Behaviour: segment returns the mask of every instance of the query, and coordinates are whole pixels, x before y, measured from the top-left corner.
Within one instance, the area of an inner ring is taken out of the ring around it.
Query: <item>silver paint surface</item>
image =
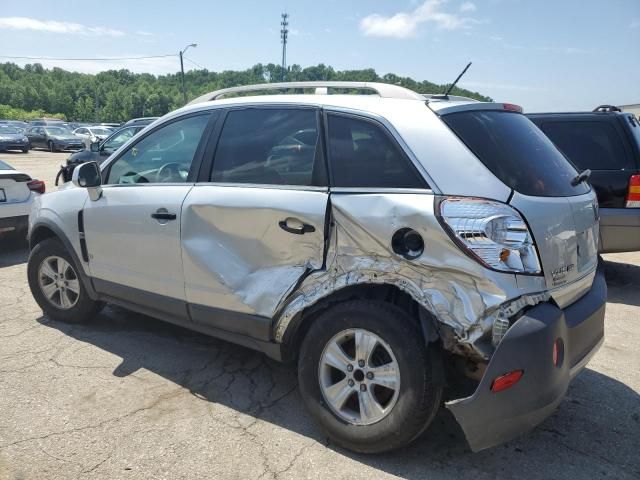
[[[186,300],[190,303],[268,317],[273,316],[279,303],[291,290],[306,271],[321,268],[324,248],[324,223],[328,195],[327,191],[289,188],[263,188],[249,185],[197,184],[190,192],[184,202],[182,212],[181,238]],[[285,232],[278,224],[290,216],[315,227],[315,232],[299,235]]]
[[[434,198],[431,193],[381,194],[335,194],[331,195],[333,223],[331,228],[326,270],[311,273],[283,305],[277,321],[275,339],[281,342],[288,326],[295,315],[332,293],[348,286],[360,284],[391,284],[406,292],[433,315],[440,322],[452,328],[460,342],[471,344],[491,330],[494,312],[507,300],[519,297],[523,294],[512,274],[489,271],[462,253],[440,226],[433,212]],[[411,227],[420,233],[425,242],[425,251],[417,260],[408,260],[394,253],[390,243],[394,232],[403,227]]]

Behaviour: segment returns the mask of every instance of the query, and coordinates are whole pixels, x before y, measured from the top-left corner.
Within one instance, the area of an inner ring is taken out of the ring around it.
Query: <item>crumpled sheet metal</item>
[[[283,230],[278,222],[292,215],[308,223],[320,226],[324,224],[327,199],[326,192],[316,192],[207,185],[194,187],[187,198],[182,211],[182,256],[185,275],[185,295],[189,303],[272,318],[277,308],[307,270],[321,268],[324,250],[324,232],[321,228],[303,235],[294,235]],[[295,204],[295,212],[290,208]]]
[[[275,340],[281,342],[290,321],[301,311],[341,288],[359,284],[392,284],[406,292],[438,320],[452,328],[460,342],[472,344],[491,329],[493,316],[489,315],[508,299],[517,296],[517,287],[512,275],[497,274],[499,278],[506,281],[506,288],[501,288],[496,281],[452,244],[435,219],[432,212],[433,196],[426,200],[425,195],[400,195],[405,202],[400,204],[388,195],[380,195],[360,203],[361,195],[333,199],[333,225],[326,270],[311,273],[281,310],[276,328]],[[425,240],[426,250],[419,259],[411,261],[393,253],[390,245],[393,234],[397,229],[409,226],[419,231]]]

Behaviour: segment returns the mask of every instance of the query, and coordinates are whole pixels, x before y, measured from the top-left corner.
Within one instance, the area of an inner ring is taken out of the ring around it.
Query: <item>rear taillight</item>
[[[517,211],[507,204],[491,200],[461,197],[446,197],[439,202],[438,216],[448,232],[464,251],[484,265],[495,270],[514,273],[541,274],[541,268],[535,243],[526,223]]]
[[[630,179],[626,201],[626,208],[640,208],[640,175],[632,175]]]
[[[30,180],[27,184],[28,188],[32,191],[36,192],[37,193],[44,194],[46,189],[45,184],[45,182],[41,180]]]

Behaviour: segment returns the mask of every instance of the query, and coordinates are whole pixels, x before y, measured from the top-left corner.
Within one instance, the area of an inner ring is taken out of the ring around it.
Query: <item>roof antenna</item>
[[[454,81],[449,87],[441,98],[448,98],[449,93],[451,92],[456,85],[460,79],[466,72],[469,68],[473,62],[469,62],[467,65]]]

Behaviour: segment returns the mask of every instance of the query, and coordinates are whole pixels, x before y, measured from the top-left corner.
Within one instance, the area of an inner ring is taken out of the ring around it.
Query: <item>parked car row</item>
[[[382,452],[409,444],[428,427],[442,403],[453,412],[474,451],[502,443],[539,424],[556,409],[572,381],[603,343],[606,285],[598,257],[599,215],[595,192],[588,183],[588,172],[576,168],[515,104],[472,101],[443,95],[424,96],[396,85],[353,82],[298,82],[239,87],[206,94],[134,135],[101,162],[88,161],[75,167],[69,187],[37,198],[30,217],[28,279],[33,296],[49,317],[68,322],[87,322],[106,301],[259,350],[276,359],[297,362],[300,394],[310,413],[335,444],[360,452]],[[444,398],[444,384],[458,384],[463,378],[472,384],[459,396]],[[316,90],[316,95],[249,95],[264,90]],[[329,89],[372,90],[378,95],[327,95]]]

